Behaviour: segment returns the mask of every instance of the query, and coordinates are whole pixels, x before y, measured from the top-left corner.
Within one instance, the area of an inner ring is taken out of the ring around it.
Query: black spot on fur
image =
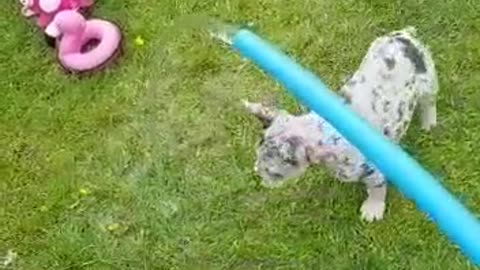
[[[376,86],[378,87],[374,87],[372,90],[372,94],[374,98],[374,99],[378,99],[379,95],[380,97],[380,92],[382,91],[382,87],[380,86]]]
[[[409,102],[408,105],[408,109],[409,111],[413,111],[415,107],[413,102]]]
[[[295,167],[299,165],[299,162],[296,158],[296,157],[292,158],[289,158],[285,159],[285,163],[291,166],[294,166]]]
[[[412,86],[412,82],[410,81],[408,81],[406,82],[404,87],[408,89],[409,88]]]
[[[337,145],[340,140],[340,137],[334,137],[333,140],[333,144],[336,145]]]
[[[280,156],[280,151],[279,147],[271,137],[267,137],[264,141],[261,146],[264,151],[263,159],[268,159],[275,158]]]
[[[384,59],[386,65],[389,70],[392,70],[395,66],[396,62],[395,59],[386,57]]]
[[[353,87],[357,84],[359,83],[361,84],[365,82],[366,80],[365,76],[363,75],[362,75],[359,77],[354,79],[353,77],[348,79],[345,84],[348,88],[352,88]]]
[[[423,54],[419,51],[417,47],[408,39],[403,37],[396,37],[396,39],[404,45],[403,52],[405,57],[407,58],[414,64],[416,73],[426,73],[426,67]]]
[[[266,139],[262,145],[262,148],[265,149],[265,154],[263,155],[263,159],[266,160],[272,159],[276,159],[280,158],[284,163],[293,166],[298,166],[299,162],[296,155],[298,147],[300,147],[302,142],[300,137],[291,137],[285,140],[286,145],[279,145],[274,141],[270,138],[266,138]]]
[[[384,102],[383,107],[383,112],[386,113],[387,113],[390,109],[391,102],[387,100],[387,101]]]
[[[367,177],[373,174],[375,171],[372,167],[365,163],[364,162],[361,166],[362,170],[363,170],[361,178]]]
[[[404,101],[400,101],[400,102],[397,109],[398,121],[401,121],[402,120],[404,116],[405,110],[406,105]]]
[[[375,102],[371,102],[371,107],[372,111],[376,113],[377,111],[376,105]]]
[[[383,133],[385,136],[390,137],[391,137],[392,133],[390,129],[387,127],[385,129],[384,127]]]
[[[289,143],[292,148],[298,148],[302,143],[303,139],[301,137],[295,136],[293,136],[288,138],[287,137],[286,142]]]
[[[266,152],[264,156],[267,159],[275,158],[275,157],[279,156],[279,152],[278,148],[274,147],[276,148],[271,147],[273,148],[267,148]]]
[[[341,92],[341,95],[344,99],[344,103],[348,105],[351,104],[352,100],[351,95],[347,93],[343,92],[342,94]]]
[[[294,166],[298,166],[299,162],[296,155],[297,151],[297,149],[301,146],[302,142],[302,138],[300,137],[295,136],[287,138],[286,142],[288,145],[288,147],[284,157],[283,158],[284,162],[289,165]]]
[[[342,162],[344,165],[349,166],[351,163],[351,161],[349,157],[345,157]]]

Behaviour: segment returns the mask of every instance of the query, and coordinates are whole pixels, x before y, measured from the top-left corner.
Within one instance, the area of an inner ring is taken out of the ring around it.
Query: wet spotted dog
[[[357,113],[394,142],[398,143],[407,130],[417,105],[419,109],[422,128],[428,130],[436,125],[436,96],[438,89],[437,77],[433,61],[429,51],[415,36],[415,28],[409,27],[398,31],[392,32],[377,39],[372,43],[358,69],[346,82],[339,91],[348,105]],[[285,111],[255,103],[245,102],[246,109],[263,122],[265,128],[263,138],[257,150],[256,171],[261,177],[263,184],[269,186],[278,186],[288,179],[298,177],[311,165],[325,165],[338,180],[348,182],[365,182],[368,195],[360,210],[362,218],[367,221],[381,220],[384,214],[387,185],[383,175],[372,165],[368,163],[364,156],[321,117],[312,112],[297,116],[292,115]]]

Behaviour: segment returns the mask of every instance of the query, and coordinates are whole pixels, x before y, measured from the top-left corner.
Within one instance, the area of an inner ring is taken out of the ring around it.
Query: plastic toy
[[[36,23],[43,32],[46,28],[52,21],[55,15],[59,12],[63,10],[76,10],[86,15],[90,12],[93,6],[93,0],[19,0],[22,5],[22,13],[27,17],[36,17]],[[44,33],[44,37],[47,44],[51,47],[55,47],[55,39],[51,37]]]
[[[476,265],[480,265],[480,224],[477,218],[438,182],[434,177],[397,145],[390,141],[347,107],[341,99],[328,89],[318,77],[298,64],[275,47],[253,33],[245,29],[236,29],[220,36],[227,36],[227,42],[243,56],[251,60],[285,87],[299,100],[325,119],[364,154],[402,193],[415,202],[419,209],[425,212],[437,225]]]
[[[118,56],[121,48],[122,36],[119,28],[114,24],[104,20],[96,19],[86,20],[79,12],[72,10],[60,11],[46,29],[46,33],[51,36],[57,38],[57,52],[58,60],[65,70],[75,73],[81,73],[89,71],[99,70]]]
[[[22,13],[28,17],[37,16],[37,24],[40,28],[45,29],[53,20],[56,14],[64,10],[73,10],[77,11],[84,12],[93,5],[93,0],[20,0],[22,6]]]

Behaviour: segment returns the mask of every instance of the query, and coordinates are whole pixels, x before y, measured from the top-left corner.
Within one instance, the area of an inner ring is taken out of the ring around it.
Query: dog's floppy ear
[[[277,109],[270,107],[265,106],[259,103],[252,103],[248,101],[244,100],[243,103],[246,109],[251,113],[257,117],[262,123],[264,127],[268,127],[278,115],[279,113]]]

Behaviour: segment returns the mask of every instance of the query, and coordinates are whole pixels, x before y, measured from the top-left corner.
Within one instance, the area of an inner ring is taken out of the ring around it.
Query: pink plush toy
[[[46,33],[51,36],[57,38],[57,50],[59,62],[68,71],[75,73],[80,73],[97,70],[104,67],[115,58],[119,54],[121,47],[122,36],[119,28],[114,24],[107,21],[96,19],[86,20],[79,12],[72,10],[66,10],[58,13],[46,29]]]
[[[21,4],[23,5],[22,12],[26,17],[37,16],[37,24],[40,28],[45,29],[52,22],[54,18],[60,11],[67,10],[73,10],[77,11],[87,9],[93,5],[93,0],[20,0]]]

